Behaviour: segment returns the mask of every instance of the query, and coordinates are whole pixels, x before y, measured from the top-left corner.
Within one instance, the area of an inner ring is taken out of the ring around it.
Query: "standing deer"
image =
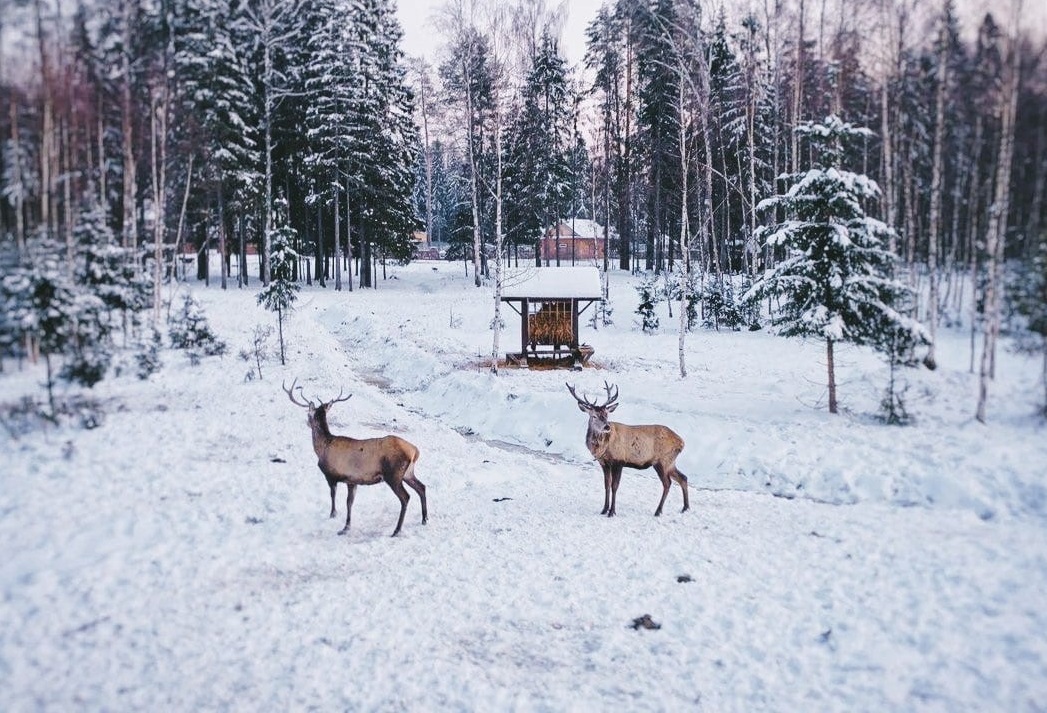
[[[352,507],[357,486],[374,484],[385,481],[400,500],[401,508],[398,521],[392,536],[396,536],[401,530],[410,497],[403,483],[417,492],[421,499],[422,523],[427,524],[426,487],[413,474],[420,450],[406,440],[393,435],[378,438],[360,439],[330,434],[327,418],[328,410],[336,403],[348,400],[353,394],[343,396],[341,390],[338,397],[328,402],[298,401],[294,395],[296,379],[290,388],[281,385],[293,404],[308,409],[308,423],[311,429],[313,446],[318,458],[318,466],[326,478],[330,488],[331,504],[330,518],[336,517],[335,497],[337,484],[344,481],[348,488],[346,504],[347,515],[344,528],[337,534],[343,535],[349,532]]]
[[[683,495],[683,512],[689,509],[687,477],[677,469],[675,461],[684,446],[683,440],[669,428],[661,425],[632,426],[610,421],[608,416],[617,408],[618,388],[605,383],[608,400],[602,405],[578,397],[572,385],[566,384],[568,390],[576,400],[580,410],[588,414],[589,418],[586,445],[604,471],[605,499],[602,513],[610,517],[616,514],[616,495],[623,467],[643,469],[653,466],[661,481],[663,492],[654,516],[660,516],[673,479],[680,485]]]

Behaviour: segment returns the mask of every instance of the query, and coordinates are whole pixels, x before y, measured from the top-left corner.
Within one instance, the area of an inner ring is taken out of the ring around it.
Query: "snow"
[[[686,338],[688,379],[676,376],[677,335],[671,330],[645,336],[631,320],[636,298],[629,275],[611,274],[615,326],[582,332],[597,351],[586,371],[487,370],[493,287],[476,288],[459,263],[419,263],[390,269],[376,291],[304,288],[287,323],[288,364],[264,363],[262,380],[244,380],[248,365],[232,356],[250,343],[254,326],[276,321],[256,304],[254,290],[191,288],[230,354],[193,367],[181,353],[164,352],[165,368],[147,381],[111,376],[89,394],[105,404],[105,423],[91,431],[65,426],[14,438],[3,430],[0,498],[0,710],[341,710],[926,711],[1040,710],[1047,706],[1047,433],[1035,414],[1039,361],[1000,349],[987,426],[973,420],[978,378],[968,371],[968,333],[939,329],[938,370],[905,372],[913,427],[883,427],[874,418],[887,367],[870,351],[837,346],[842,415],[825,413],[823,346],[760,332],[697,331]],[[385,485],[358,489],[350,534],[341,538],[345,490],[339,489],[339,517],[330,521],[327,486],[316,466],[303,410],[291,404],[280,387],[297,377],[308,398],[354,394],[330,410],[332,431],[363,437],[395,433],[421,448],[417,475],[428,487],[430,522],[423,526],[413,492],[401,536],[391,539],[399,504]],[[675,485],[661,518],[652,517],[661,489],[652,471],[625,471],[615,519],[601,517],[602,475],[584,447],[585,422],[563,382],[598,395],[606,380],[620,386],[620,422],[666,424],[687,441],[678,463],[691,482],[691,510],[683,514]],[[0,404],[41,392],[42,369],[3,364]],[[501,335],[505,352],[518,349],[512,329]],[[632,627],[646,613],[662,628]]]
[[[532,266],[504,268],[502,298],[562,298],[599,299],[602,295],[599,272],[597,268],[589,266],[566,266],[553,269],[547,269]]]
[[[589,219],[575,218],[564,218],[559,221],[559,225],[565,226],[569,230],[573,231],[574,235],[579,237],[590,238],[603,239],[604,235],[604,226],[597,222]],[[613,227],[608,231],[612,237],[617,234]]]

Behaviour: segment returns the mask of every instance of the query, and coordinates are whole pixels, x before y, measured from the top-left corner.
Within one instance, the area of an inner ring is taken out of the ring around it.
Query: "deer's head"
[[[342,389],[336,398],[326,402],[318,400],[305,399],[301,385],[296,388],[300,397],[295,398],[296,382],[295,378],[290,388],[283,384],[281,386],[293,404],[307,409],[307,420],[310,428],[315,431],[318,427],[322,433],[328,433],[327,414],[330,407],[336,403],[348,400],[353,394],[343,396]]]
[[[602,435],[611,431],[610,414],[617,408],[618,390],[617,386],[611,385],[605,381],[605,388],[607,395],[607,400],[602,404],[590,401],[586,398],[579,398],[571,384],[566,384],[568,390],[575,399],[580,410],[589,416],[589,428],[591,433]]]

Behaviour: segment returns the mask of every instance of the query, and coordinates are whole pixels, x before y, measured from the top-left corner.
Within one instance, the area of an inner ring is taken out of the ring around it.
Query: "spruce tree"
[[[286,202],[278,201],[277,222],[278,227],[273,231],[270,249],[270,282],[258,293],[257,302],[267,309],[277,314],[281,364],[285,364],[285,348],[283,324],[285,314],[293,308],[300,286],[294,279],[294,269],[298,256],[292,247],[294,243],[296,230],[280,223],[284,222],[283,210],[286,206]]]
[[[576,182],[572,169],[575,147],[572,132],[573,103],[567,81],[566,64],[549,32],[543,32],[523,92],[523,105],[511,128],[503,159],[508,233],[510,240],[516,244],[532,244],[561,219],[568,217]],[[558,265],[561,259],[570,259],[570,255],[560,255],[558,251],[554,258]]]
[[[743,299],[750,301],[774,295],[782,300],[779,311],[771,317],[782,335],[818,338],[826,343],[829,412],[838,413],[834,361],[834,345],[838,342],[872,346],[886,350],[886,345],[897,343],[900,334],[912,345],[927,340],[922,327],[902,313],[911,290],[893,277],[896,256],[885,247],[893,231],[882,222],[867,215],[863,206],[879,197],[878,185],[866,176],[847,171],[840,165],[845,141],[872,134],[830,115],[822,123],[804,122],[796,131],[809,140],[817,155],[816,164],[808,170],[788,176],[788,192],[763,200],[759,206],[761,212],[781,208],[787,217],[785,221],[759,229],[756,234],[770,247],[784,251],[786,257],[754,283]]]

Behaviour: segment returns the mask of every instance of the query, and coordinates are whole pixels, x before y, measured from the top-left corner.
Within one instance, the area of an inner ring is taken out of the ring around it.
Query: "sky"
[[[404,49],[408,55],[422,55],[433,61],[439,49],[444,44],[444,39],[436,29],[433,17],[440,7],[446,4],[447,0],[398,0],[398,15],[404,30]],[[572,65],[580,63],[584,57],[585,47],[585,28],[594,16],[604,0],[563,0],[566,7],[566,18],[562,40],[562,48],[565,56]],[[549,1],[548,6],[556,4]]]
[[[405,33],[404,47],[408,55],[422,55],[433,60],[444,38],[434,27],[433,14],[449,0],[398,0],[398,14]],[[561,38],[563,53],[572,65],[580,63],[584,57],[585,47],[585,29],[605,0],[563,0],[567,14],[563,34]],[[972,31],[986,13],[992,11],[1000,25],[1006,25],[1011,5],[1010,0],[958,0],[957,5],[967,31]],[[1035,36],[1047,34],[1047,3],[1042,0],[1022,0],[1021,27]],[[738,6],[740,2],[727,0],[727,6]],[[547,4],[552,6],[556,3],[551,0]]]

